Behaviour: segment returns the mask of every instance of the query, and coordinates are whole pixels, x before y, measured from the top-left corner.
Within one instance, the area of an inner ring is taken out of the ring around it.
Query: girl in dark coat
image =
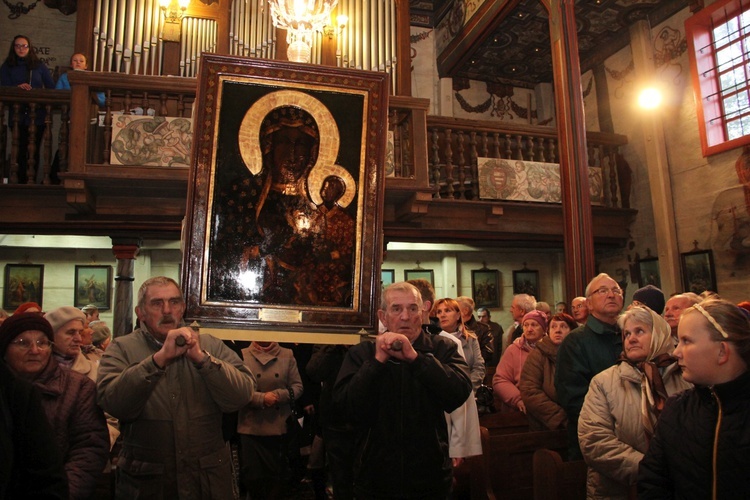
[[[750,318],[747,313],[728,301],[710,298],[682,312],[678,329],[679,343],[674,353],[683,371],[684,380],[694,383],[695,387],[671,398],[661,415],[647,453],[640,464],[638,479],[639,498],[716,498],[729,499],[750,498],[750,374],[747,369],[750,362]]]

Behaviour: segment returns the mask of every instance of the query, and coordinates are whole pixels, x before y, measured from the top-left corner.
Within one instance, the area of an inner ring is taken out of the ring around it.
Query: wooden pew
[[[454,471],[454,485],[453,492],[451,496],[452,499],[493,500],[496,498],[493,491],[489,475],[491,467],[489,451],[490,443],[490,435],[487,427],[480,427],[483,455],[467,458],[461,466],[457,467]]]
[[[480,424],[489,430],[489,449],[487,458],[489,462],[489,475],[493,491],[497,498],[510,499],[533,499],[533,454],[540,449],[548,449],[564,453],[567,446],[567,434],[565,430],[529,432],[527,416],[519,412],[498,413],[480,416]]]
[[[587,467],[584,461],[563,462],[559,453],[546,449],[540,449],[533,454],[533,470],[534,500],[579,500],[586,498],[586,483]]]

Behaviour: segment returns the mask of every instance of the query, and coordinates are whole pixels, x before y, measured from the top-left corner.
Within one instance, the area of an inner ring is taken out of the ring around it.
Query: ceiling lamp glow
[[[287,30],[287,42],[289,46],[287,53],[288,60],[298,62],[309,62],[310,58],[312,38],[315,32],[323,32],[323,28],[330,23],[330,14],[337,4],[339,0],[268,0],[271,11],[273,24],[279,28]]]

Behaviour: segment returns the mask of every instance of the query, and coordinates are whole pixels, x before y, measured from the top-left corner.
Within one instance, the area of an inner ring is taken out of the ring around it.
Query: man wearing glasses
[[[620,331],[616,321],[623,307],[623,292],[616,281],[603,272],[589,282],[585,292],[589,315],[585,324],[572,331],[563,341],[558,350],[555,379],[558,401],[568,416],[568,460],[578,460],[582,458],[578,442],[577,427],[579,414],[591,380],[597,374],[613,365],[622,352],[622,340]]]

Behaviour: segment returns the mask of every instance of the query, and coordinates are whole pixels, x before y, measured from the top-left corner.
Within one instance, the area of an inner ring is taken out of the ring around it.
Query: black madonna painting
[[[188,289],[188,314],[204,321],[225,322],[240,328],[276,328],[328,330],[375,327],[373,291],[379,288],[379,269],[375,250],[379,248],[382,176],[387,110],[387,80],[377,73],[347,71],[287,63],[209,56],[204,60],[199,95],[199,114],[195,160],[191,182],[188,246],[182,279]]]

